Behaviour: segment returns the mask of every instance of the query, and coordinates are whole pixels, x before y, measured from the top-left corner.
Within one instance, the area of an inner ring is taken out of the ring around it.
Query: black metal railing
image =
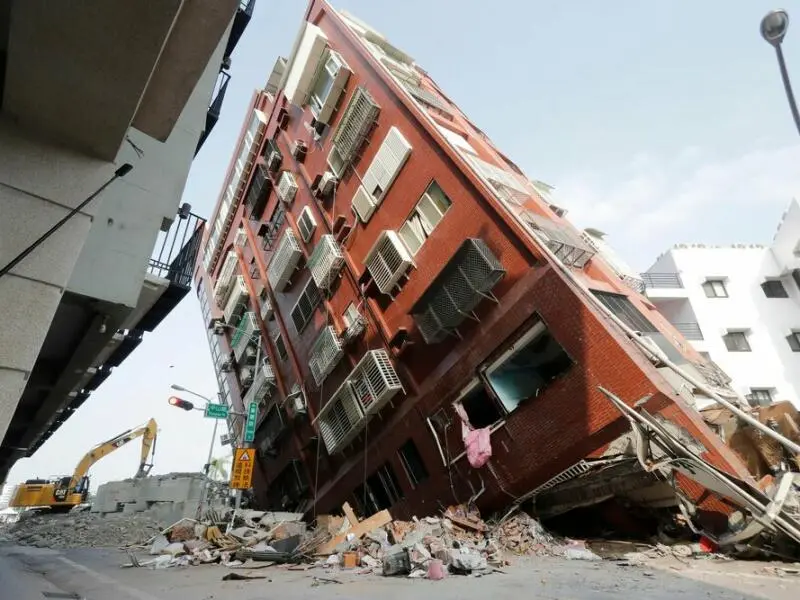
[[[685,322],[681,323],[674,323],[673,326],[683,335],[685,339],[692,341],[702,341],[704,338],[699,324],[695,322]]]
[[[148,272],[182,287],[190,288],[195,264],[199,251],[205,226],[205,220],[191,212],[191,206],[183,203],[175,220],[167,231],[160,233],[155,248],[154,253],[149,262]]]
[[[255,6],[255,0],[241,0],[236,12],[227,43],[224,56],[226,58],[230,57],[248,24],[253,14]]]
[[[212,96],[212,100],[207,111],[205,126],[201,134],[196,147],[195,154],[197,154],[210,134],[220,117],[222,107],[230,78],[230,74],[220,69]]]
[[[676,289],[684,287],[680,275],[677,273],[655,273],[650,272],[646,273],[642,273],[641,276],[646,288],[672,288]]]

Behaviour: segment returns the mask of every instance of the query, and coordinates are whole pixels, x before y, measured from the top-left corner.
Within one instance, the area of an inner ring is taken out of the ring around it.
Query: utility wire
[[[128,163],[125,163],[117,169],[112,177],[93,193],[82,202],[74,208],[65,216],[15,257],[0,270],[0,278],[6,275],[67,222],[79,212],[117,179],[123,177],[129,173],[134,167]]]

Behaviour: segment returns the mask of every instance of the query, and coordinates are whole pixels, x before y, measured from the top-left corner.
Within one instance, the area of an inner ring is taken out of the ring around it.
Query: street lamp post
[[[760,25],[760,31],[763,38],[775,49],[780,71],[785,91],[790,108],[798,133],[800,133],[800,114],[793,92],[781,46],[784,38],[788,29],[789,21],[788,13],[782,9],[769,11],[763,18]]]
[[[202,512],[205,507],[210,467],[213,456],[213,449],[215,444],[219,419],[214,419],[214,423],[210,445],[207,460],[204,469],[205,476],[202,487],[200,503],[198,507],[198,513],[202,518]],[[213,404],[213,400],[209,398],[177,384],[172,384],[171,387],[174,390],[190,394],[204,400],[209,404]],[[195,410],[204,410],[199,408]]]

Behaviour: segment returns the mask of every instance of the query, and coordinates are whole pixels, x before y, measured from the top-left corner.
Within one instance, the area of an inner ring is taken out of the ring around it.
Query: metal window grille
[[[530,228],[533,234],[549,248],[563,264],[581,269],[595,255],[595,250],[584,241],[577,232],[573,231],[569,225],[553,221],[530,211],[525,211],[520,216],[522,222]]]
[[[314,312],[321,299],[317,286],[312,278],[308,282],[299,297],[291,312],[291,318],[297,332],[301,333],[311,320]]]
[[[648,320],[642,314],[630,301],[626,296],[612,293],[593,290],[593,294],[618,318],[629,327],[634,330],[646,333],[659,333],[658,329]]]
[[[224,305],[238,264],[238,259],[235,251],[230,251],[227,256],[220,270],[213,292],[217,305],[220,306]]]
[[[244,311],[246,303],[249,297],[248,290],[243,276],[240,275],[235,278],[234,283],[231,287],[228,298],[223,310],[223,315],[227,324],[239,318]]]
[[[364,86],[357,88],[350,99],[334,134],[333,139],[337,157],[341,162],[342,169],[334,172],[340,173],[343,168],[351,162],[376,119],[380,109]]]
[[[311,348],[309,360],[309,364],[312,374],[317,385],[321,384],[327,376],[336,366],[343,355],[343,351],[341,341],[333,326],[326,326],[320,333]]]

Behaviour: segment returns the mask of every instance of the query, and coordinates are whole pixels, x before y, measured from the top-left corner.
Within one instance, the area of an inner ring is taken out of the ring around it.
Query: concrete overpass
[[[230,56],[250,17],[256,0],[161,0],[152,3],[135,0],[0,0],[0,270],[128,164],[134,168],[123,178],[117,179],[0,279],[0,482],[18,458],[31,455],[84,401],[186,294],[204,223],[179,205],[191,162],[218,118],[229,75]]]

